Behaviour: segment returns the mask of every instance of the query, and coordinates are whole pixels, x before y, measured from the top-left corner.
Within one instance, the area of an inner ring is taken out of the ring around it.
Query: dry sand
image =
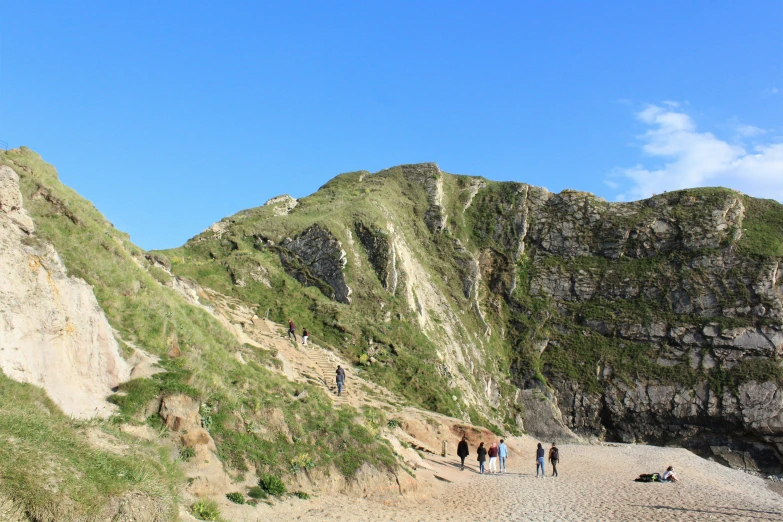
[[[523,456],[510,459],[507,474],[480,476],[475,470],[475,449],[469,459],[472,469],[461,472],[456,468],[456,457],[431,457],[427,459],[433,467],[433,471],[419,470],[417,475],[443,478],[452,482],[437,481],[440,485],[432,497],[421,501],[402,499],[384,502],[336,496],[316,498],[308,501],[288,500],[273,507],[258,507],[258,520],[282,520],[359,522],[382,521],[469,521],[642,520],[783,521],[783,496],[772,490],[770,481],[705,460],[683,449],[621,444],[571,445],[560,446],[559,478],[551,478],[551,469],[547,468],[548,477],[536,479],[534,457],[535,441],[524,436],[513,441],[523,452]],[[668,464],[674,465],[681,483],[637,483],[633,480],[641,473],[663,472]]]

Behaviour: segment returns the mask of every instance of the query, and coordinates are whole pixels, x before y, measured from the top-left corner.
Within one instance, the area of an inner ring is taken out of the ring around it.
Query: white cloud
[[[641,199],[664,191],[703,186],[723,186],[738,190],[757,197],[772,198],[783,202],[783,143],[758,144],[749,151],[743,143],[732,144],[718,138],[711,133],[697,131],[695,123],[689,115],[674,110],[670,103],[666,108],[651,106],[637,114],[637,118],[651,128],[640,137],[643,152],[652,159],[663,162],[659,166],[651,168],[641,164],[631,168],[621,169],[620,173],[630,184],[622,184],[627,188],[615,198],[619,200]],[[747,124],[736,130],[744,137],[759,137],[766,131]]]
[[[751,137],[763,135],[767,133],[767,130],[751,125],[740,125],[736,127],[736,131],[742,136],[747,137]]]

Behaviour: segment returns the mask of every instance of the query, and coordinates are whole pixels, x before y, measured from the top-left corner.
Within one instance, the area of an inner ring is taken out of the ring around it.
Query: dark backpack
[[[642,474],[634,481],[638,482],[642,482],[646,483],[653,482],[662,482],[662,479],[658,473],[651,474]]]
[[[550,450],[550,460],[553,461],[559,461],[559,452],[558,448],[555,447]]]

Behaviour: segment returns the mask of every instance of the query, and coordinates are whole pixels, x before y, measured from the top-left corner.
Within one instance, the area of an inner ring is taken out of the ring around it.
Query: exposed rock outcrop
[[[271,206],[275,215],[280,216],[290,214],[293,209],[299,204],[298,200],[287,194],[282,195],[271,198],[264,203],[264,206]]]
[[[6,375],[18,381],[42,386],[65,413],[80,418],[105,417],[112,411],[105,399],[119,383],[129,378],[130,368],[120,355],[118,344],[90,286],[81,280],[67,275],[66,270],[53,247],[35,236],[33,222],[22,207],[17,175],[10,167],[0,166],[0,367]]]
[[[424,220],[431,232],[437,233],[441,231],[445,228],[448,217],[444,209],[443,176],[437,164],[433,163],[422,163],[420,164],[402,165],[401,168],[404,176],[411,182],[422,185],[426,193],[429,206],[425,212]]]
[[[394,269],[395,260],[391,241],[389,239],[388,234],[381,230],[368,227],[361,222],[357,222],[354,227],[358,238],[364,248],[370,262],[381,283],[384,288],[394,295],[397,285],[397,275]]]
[[[281,261],[286,271],[304,285],[318,287],[324,295],[342,303],[350,303],[351,288],[347,285],[343,271],[347,263],[347,257],[341,243],[326,229],[316,224],[308,228],[294,239],[287,238],[281,243],[279,251]]]
[[[546,441],[569,442],[578,440],[578,436],[569,429],[564,422],[561,414],[553,400],[536,389],[518,390],[516,401],[522,405],[525,417],[523,422],[525,431],[538,438]]]

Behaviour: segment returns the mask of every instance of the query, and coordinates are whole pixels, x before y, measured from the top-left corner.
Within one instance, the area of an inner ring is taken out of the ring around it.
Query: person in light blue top
[[[500,464],[500,473],[506,472],[506,462],[508,455],[508,449],[502,438],[499,447],[499,453],[498,453]]]

